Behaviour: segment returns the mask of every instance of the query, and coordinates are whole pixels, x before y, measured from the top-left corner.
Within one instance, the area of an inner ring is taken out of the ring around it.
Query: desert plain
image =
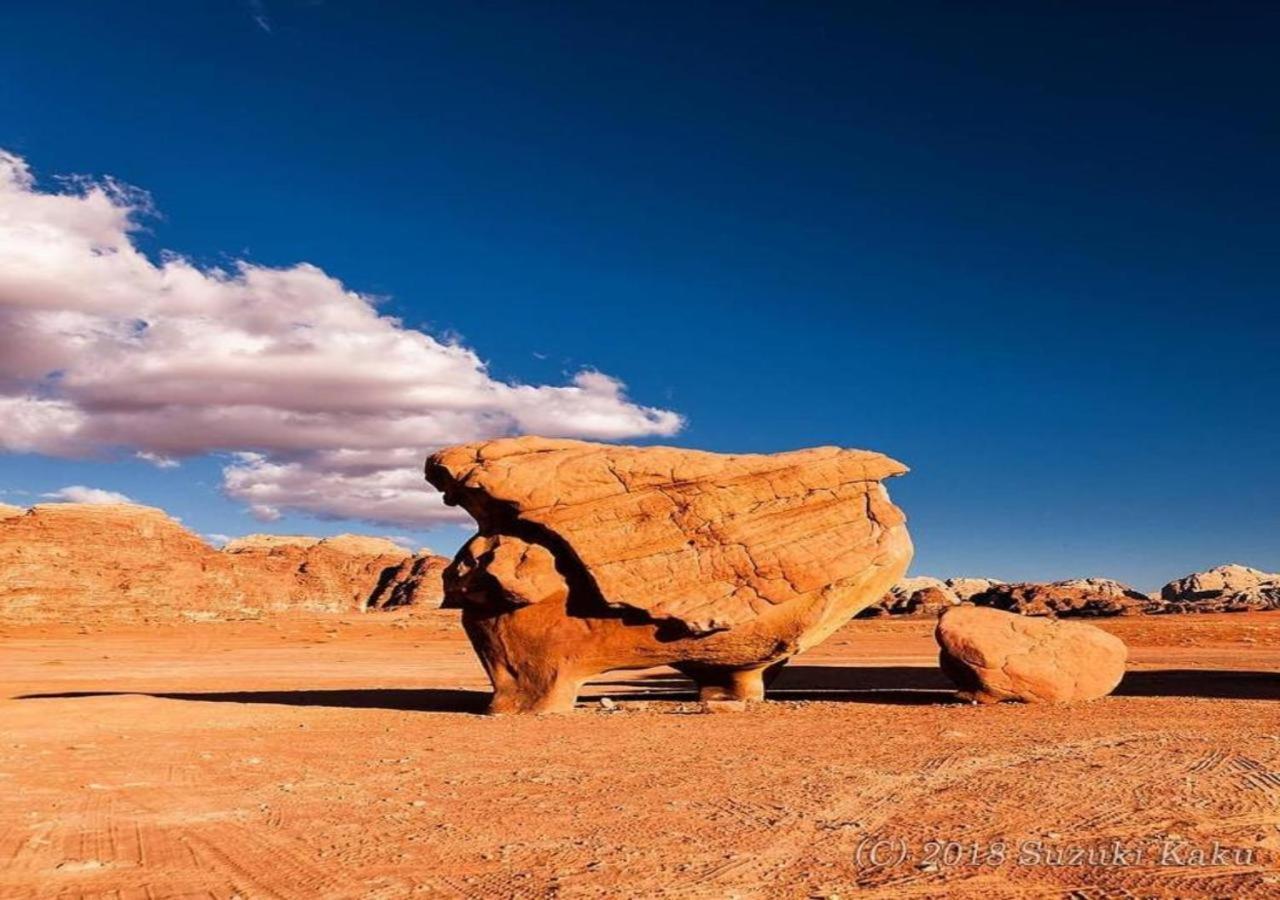
[[[857,619],[790,663],[763,702],[729,714],[703,711],[688,680],[669,669],[606,674],[590,681],[569,715],[485,717],[489,685],[452,609],[416,613],[324,614],[253,621],[22,623],[0,627],[0,898],[399,897],[1272,897],[1280,895],[1280,614],[1264,612],[1125,617],[1094,620],[1129,645],[1129,672],[1113,696],[1081,704],[964,705],[938,670],[932,619]]]

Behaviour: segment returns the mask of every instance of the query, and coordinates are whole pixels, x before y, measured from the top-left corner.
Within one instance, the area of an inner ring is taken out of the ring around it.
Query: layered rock
[[[961,602],[956,593],[945,583],[939,579],[926,576],[918,576],[903,579],[894,585],[878,603],[862,611],[858,616],[866,618],[889,615],[924,616],[937,616],[944,610]]]
[[[395,591],[395,573],[410,554],[389,541],[353,536],[329,538],[253,536],[231,542],[221,551],[215,550],[161,510],[129,504],[98,505],[42,504],[18,516],[0,515],[0,618],[31,621],[86,621],[98,619],[208,618],[299,612],[352,612],[365,610],[374,591]]]
[[[986,704],[1003,701],[1040,702],[1068,702],[1100,698],[1112,692],[1124,676],[1127,651],[1121,640],[1091,625],[1042,617],[1029,617],[987,608],[963,606],[944,611],[934,632],[940,647],[939,666],[956,685],[960,698]]]
[[[1141,614],[1151,605],[1151,598],[1119,582],[1108,579],[1087,578],[1051,583],[1030,583],[998,584],[968,598],[971,604],[1032,616],[1080,617],[1130,615]]]
[[[200,612],[236,607],[239,588],[232,566],[207,544],[159,509],[125,504],[97,505],[68,503],[37,505],[21,516],[0,519],[0,615],[10,619],[41,620],[88,620],[102,618],[141,618],[175,613],[182,608]]]
[[[553,711],[571,708],[582,681],[608,669],[672,664],[698,681],[704,699],[759,699],[765,670],[823,639],[861,609],[877,601],[905,571],[912,552],[903,514],[890,501],[880,481],[907,471],[901,464],[874,452],[823,448],[770,455],[728,455],[660,447],[641,448],[526,437],[449,448],[429,458],[425,475],[451,505],[461,505],[478,521],[479,533],[459,553],[445,574],[447,601],[464,609],[463,624],[495,687],[492,711]]]
[[[387,570],[396,568],[410,556],[408,551],[389,540],[353,535],[342,535],[322,539],[304,536],[251,535],[227,543],[220,552],[232,559],[243,599],[250,607],[268,612],[296,611],[319,612],[355,612],[367,608],[371,594],[379,588]]]
[[[402,561],[399,565],[384,572],[382,579],[368,599],[368,608],[381,610],[406,609],[413,611],[440,608],[444,602],[443,572],[451,561],[447,558],[429,553],[421,553]]]
[[[1189,575],[1169,583],[1161,589],[1162,612],[1227,612],[1280,609],[1280,574],[1270,573],[1235,564],[1231,564]]]

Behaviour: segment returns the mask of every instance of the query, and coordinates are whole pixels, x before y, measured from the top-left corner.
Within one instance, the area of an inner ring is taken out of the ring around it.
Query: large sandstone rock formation
[[[1280,609],[1280,574],[1269,573],[1240,565],[1232,564],[1193,574],[1169,583],[1162,588],[1161,598],[1164,602],[1160,612],[1226,612]]]
[[[940,647],[940,666],[957,687],[960,698],[985,703],[1009,700],[1028,702],[1063,702],[1094,699],[1110,694],[1124,676],[1127,651],[1121,640],[1089,624],[1039,617],[1027,617],[992,609],[963,606],[944,611],[934,632]]]
[[[1084,617],[1142,614],[1152,603],[1149,597],[1119,582],[1108,579],[1087,578],[1050,583],[997,584],[968,598],[971,604],[1033,616]]]
[[[759,699],[765,670],[823,639],[861,609],[877,601],[906,570],[912,550],[902,513],[890,502],[881,481],[907,471],[901,464],[874,452],[822,448],[770,455],[728,455],[660,447],[639,448],[527,437],[460,446],[439,452],[428,459],[425,475],[451,505],[460,505],[476,519],[480,531],[459,553],[444,575],[448,604],[462,607],[465,628],[494,685],[493,712],[571,709],[581,682],[605,670],[671,664],[698,681],[703,699]]]
[[[28,621],[80,621],[185,617],[210,618],[296,612],[352,612],[366,609],[374,592],[396,590],[396,574],[410,554],[390,541],[352,536],[328,538],[253,536],[231,542],[219,552],[159,509],[126,504],[92,505],[71,503],[40,505],[15,516],[0,510],[0,618]]]

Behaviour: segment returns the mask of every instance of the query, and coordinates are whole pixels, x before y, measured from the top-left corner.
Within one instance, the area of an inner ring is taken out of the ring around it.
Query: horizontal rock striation
[[[230,542],[222,551],[216,550],[161,510],[132,504],[66,504],[42,504],[14,515],[0,514],[0,617],[10,621],[71,621],[235,617],[280,614],[364,611],[375,591],[395,591],[395,573],[410,553],[389,541],[350,535],[327,538],[256,535]],[[401,589],[399,605],[434,592],[421,586]]]
[[[448,603],[464,609],[464,624],[495,685],[494,711],[549,711],[570,708],[583,679],[609,669],[673,663],[701,683],[705,700],[760,697],[764,669],[823,639],[859,610],[878,600],[903,573],[912,553],[903,515],[890,501],[880,481],[906,472],[905,467],[881,454],[829,447],[769,455],[730,455],[663,447],[628,447],[528,437],[452,447],[429,458],[425,475],[451,505],[460,505],[476,519],[480,532],[461,550],[444,576]]]

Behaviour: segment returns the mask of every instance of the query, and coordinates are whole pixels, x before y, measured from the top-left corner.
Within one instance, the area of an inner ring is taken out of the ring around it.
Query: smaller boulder
[[[1124,675],[1127,652],[1124,642],[1100,629],[1087,624],[1040,617],[1027,617],[989,608],[962,606],[943,612],[934,634],[940,646],[940,665],[944,673],[956,684],[960,698],[985,703],[1008,701],[1035,702],[1066,702],[1097,699],[1112,692]]]

